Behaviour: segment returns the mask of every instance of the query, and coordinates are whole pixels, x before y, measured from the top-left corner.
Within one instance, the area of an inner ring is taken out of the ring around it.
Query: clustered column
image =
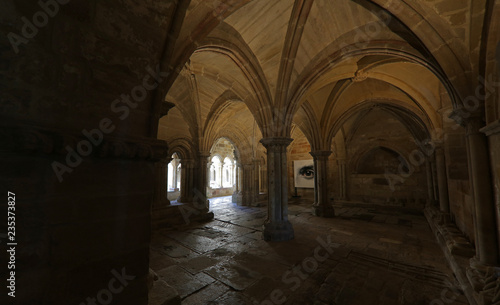
[[[263,239],[269,241],[284,241],[294,239],[294,231],[292,225],[288,219],[288,186],[287,182],[288,178],[287,165],[287,147],[293,140],[289,138],[265,138],[260,141],[267,150],[268,180],[268,217],[263,226]]]
[[[309,153],[313,156],[314,164],[314,187],[315,201],[313,207],[313,211],[314,215],[322,217],[335,217],[334,209],[330,202],[328,194],[328,171],[327,167],[328,158],[332,152],[330,151],[315,151]]]

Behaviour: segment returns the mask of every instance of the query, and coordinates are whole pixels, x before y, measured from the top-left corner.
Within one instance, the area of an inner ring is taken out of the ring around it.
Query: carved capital
[[[314,159],[323,160],[327,160],[328,158],[332,153],[332,151],[313,151],[309,153],[313,156]]]
[[[293,140],[294,139],[282,137],[272,137],[270,138],[264,138],[260,140],[260,143],[268,150],[273,150],[278,149],[287,151],[286,150],[286,149],[290,144]]]
[[[482,117],[477,116],[473,116],[465,120],[466,133],[467,135],[482,134],[481,131],[482,128],[485,127],[485,122]]]

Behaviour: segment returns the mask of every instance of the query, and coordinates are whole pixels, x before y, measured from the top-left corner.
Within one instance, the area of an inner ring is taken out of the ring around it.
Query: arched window
[[[221,160],[218,156],[214,156],[211,160],[211,165],[210,170],[212,174],[211,176],[210,187],[215,188],[220,188],[222,185],[222,174],[221,170],[222,164]]]
[[[172,159],[168,165],[167,169],[168,171],[168,180],[167,185],[168,191],[175,191],[180,189],[180,159],[176,153],[172,154]]]
[[[231,159],[227,157],[224,159],[223,172],[223,178],[222,176],[223,186],[224,188],[228,188],[233,186],[232,180],[233,180],[232,176],[233,170],[232,171],[233,165],[233,163]]]
[[[180,163],[177,167],[177,175],[176,179],[177,181],[176,186],[179,190],[180,189],[181,181],[181,165]]]

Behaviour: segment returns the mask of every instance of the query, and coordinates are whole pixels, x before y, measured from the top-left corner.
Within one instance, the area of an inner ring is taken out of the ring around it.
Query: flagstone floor
[[[292,304],[383,305],[400,304],[405,305],[468,304],[447,266],[446,261],[423,215],[370,208],[336,208],[336,218],[319,218],[311,215],[311,203],[289,204],[289,219],[294,227],[295,239],[287,242],[266,242],[261,239],[261,229],[267,214],[266,207],[242,207],[231,203],[231,196],[211,199],[211,209],[216,216],[212,221],[159,230],[153,233],[150,266],[159,276],[179,292],[183,305],[200,304],[234,305],[255,304],[265,305],[276,304]]]

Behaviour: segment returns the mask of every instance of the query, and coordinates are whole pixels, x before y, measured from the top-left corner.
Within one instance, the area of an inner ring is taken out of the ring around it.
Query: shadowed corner
[[[500,41],[499,41],[496,48],[496,57],[497,69],[500,70]]]

